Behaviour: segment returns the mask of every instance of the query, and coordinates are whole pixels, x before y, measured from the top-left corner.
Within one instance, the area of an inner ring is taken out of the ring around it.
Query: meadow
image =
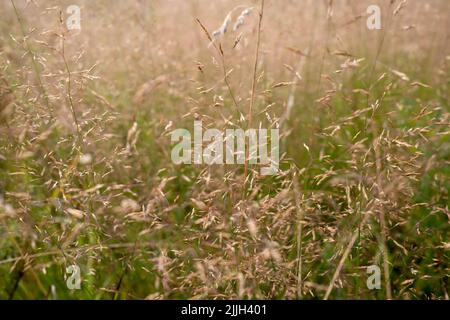
[[[450,285],[450,2],[446,0],[137,0],[122,1],[89,0],[5,0],[0,2],[0,279],[0,299],[449,299]],[[280,129],[279,171],[275,175],[261,176],[259,166],[251,163],[222,165],[173,163],[171,132],[179,128],[193,129],[194,121],[200,121],[205,129]],[[368,6],[379,6],[381,29],[368,28]],[[79,28],[72,28],[73,12],[66,9],[74,5],[80,9]],[[72,287],[75,273],[80,276],[80,289]],[[369,285],[378,273],[380,281],[375,288]]]

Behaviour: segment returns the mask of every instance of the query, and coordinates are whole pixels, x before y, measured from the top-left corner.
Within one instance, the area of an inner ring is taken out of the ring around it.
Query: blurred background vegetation
[[[225,0],[46,1],[1,1],[0,42],[0,299],[342,299],[448,299],[450,266],[449,199],[450,182],[449,51],[450,4],[447,0],[367,1],[265,0],[261,30],[258,23],[261,2]],[[257,78],[252,127],[281,128],[280,174],[261,178],[258,167],[253,165],[245,178],[243,166],[174,165],[171,160],[170,131],[177,128],[192,129],[194,119],[201,119],[205,128],[247,128],[253,75]],[[244,9],[254,7],[238,30],[230,28],[211,45],[197,18],[210,35],[222,25],[229,11],[233,23]],[[367,30],[367,7],[374,3],[380,6],[382,30]],[[81,290],[67,289],[66,267],[78,264],[81,272]],[[67,30],[67,6],[78,5],[81,10],[81,30]],[[366,284],[369,265],[381,267],[381,289],[369,290]],[[261,37],[256,75],[253,71],[258,32]]]

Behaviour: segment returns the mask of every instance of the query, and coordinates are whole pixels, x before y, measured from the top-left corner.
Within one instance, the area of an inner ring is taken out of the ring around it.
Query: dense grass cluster
[[[218,1],[199,0],[181,1],[150,0],[130,1],[34,1],[10,0],[1,2],[0,41],[0,299],[238,299],[449,299],[450,266],[450,95],[449,0],[323,1],[314,0]],[[174,165],[171,159],[170,132],[177,128],[192,129],[194,120],[202,120],[204,128],[280,128],[280,174],[267,177],[260,176],[257,165]],[[382,8],[382,30],[368,30],[366,8],[373,3]],[[67,30],[65,9],[72,4],[81,6],[81,30]],[[66,285],[66,266],[79,265],[82,279],[81,290],[69,290]],[[369,290],[366,284],[370,264],[381,267],[381,290]]]

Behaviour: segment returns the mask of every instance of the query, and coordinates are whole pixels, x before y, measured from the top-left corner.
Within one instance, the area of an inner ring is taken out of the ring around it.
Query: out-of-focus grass
[[[222,80],[219,58],[207,48],[205,37],[194,21],[197,17],[212,29],[224,19],[220,4],[187,2],[175,12],[162,3],[153,4],[150,18],[125,19],[142,8],[126,3],[110,7],[83,1],[83,29],[79,35],[66,34],[67,58],[74,74],[72,90],[84,140],[78,140],[67,102],[67,76],[58,49],[57,10],[44,10],[45,6],[17,4],[27,28],[38,27],[27,39],[34,51],[56,117],[50,117],[10,5],[1,5],[12,14],[1,25],[1,101],[12,95],[12,102],[0,116],[0,298],[31,299],[245,298],[322,299],[353,232],[360,231],[329,298],[348,299],[387,299],[383,272],[381,290],[366,289],[366,266],[376,264],[383,270],[383,250],[387,250],[392,297],[400,299],[448,299],[450,154],[449,127],[449,54],[444,35],[436,35],[439,24],[448,23],[447,11],[441,10],[435,26],[426,25],[417,13],[426,4],[412,1],[397,18],[398,25],[390,25],[379,57],[374,56],[382,34],[365,30],[365,19],[344,29],[339,26],[366,7],[360,3],[347,7],[336,4],[333,24],[326,28],[326,6],[307,4],[301,14],[291,2],[292,18],[274,2],[267,6],[263,32],[263,61],[258,68],[259,76],[255,123],[265,125],[277,123],[290,97],[295,99],[294,108],[282,126],[280,176],[262,178],[252,171],[252,183],[244,188],[243,166],[175,166],[170,159],[170,129],[192,128],[193,120],[201,118],[205,126],[227,128],[226,117],[236,126],[246,125],[237,119],[229,93]],[[223,40],[232,87],[244,114],[247,107],[256,20],[249,20],[240,47],[232,51],[233,35]],[[81,290],[68,290],[65,280],[65,268],[73,263],[81,267]],[[274,83],[292,80],[292,75],[282,64],[292,66],[304,77],[292,94],[289,87],[273,88]],[[301,289],[298,293],[298,224],[303,224],[300,254],[302,258]],[[136,101],[136,94],[144,84],[159,81],[142,100]],[[434,42],[424,37],[409,51],[411,32],[433,36]],[[305,31],[300,39],[290,31],[299,18]],[[387,227],[386,249],[382,244],[381,212],[385,215]],[[300,57],[285,47],[309,50],[307,57]],[[362,57],[359,66],[347,68],[341,65]],[[400,25],[415,23],[417,31],[403,31]],[[436,1],[434,10],[448,6],[447,1]],[[347,44],[348,55],[333,54]],[[93,12],[105,13],[104,19],[93,20]],[[82,218],[70,214],[70,208],[82,211]],[[274,102],[272,110],[258,113]],[[34,13],[41,13],[42,22],[35,19]],[[229,11],[236,1],[224,4]],[[86,154],[92,159],[85,163],[81,160]],[[392,12],[394,8],[384,5],[382,9]],[[364,215],[372,217],[362,226]],[[297,60],[305,59],[303,70]],[[424,11],[429,19],[435,12]]]

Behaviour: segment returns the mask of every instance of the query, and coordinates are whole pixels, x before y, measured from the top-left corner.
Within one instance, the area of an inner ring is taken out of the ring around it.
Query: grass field
[[[132,1],[80,0],[5,0],[0,2],[0,203],[0,299],[449,299],[450,285],[450,2],[446,0],[245,0],[136,0]],[[174,165],[171,156],[171,131],[181,127],[192,131],[194,120],[201,120],[204,128],[280,128],[280,169],[277,175],[261,176],[259,167],[246,160],[244,165]],[[381,29],[368,29],[369,5],[380,7]],[[80,29],[71,29],[68,22],[73,16],[65,10],[73,4],[80,8]],[[81,282],[80,289],[69,289],[74,273],[66,268],[78,265]],[[371,265],[379,269],[380,288],[368,286]]]

